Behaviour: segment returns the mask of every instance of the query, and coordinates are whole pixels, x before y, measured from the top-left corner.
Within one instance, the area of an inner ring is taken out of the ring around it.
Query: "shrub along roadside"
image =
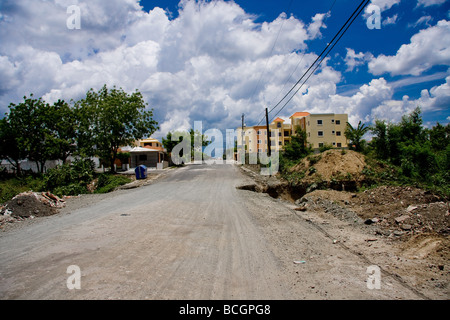
[[[105,193],[113,191],[116,188],[121,185],[123,185],[132,181],[131,179],[125,176],[113,175],[115,174],[108,173],[98,174],[98,178],[97,187],[94,193]]]
[[[24,177],[18,178],[16,177],[1,181],[0,182],[0,203],[5,203],[16,195],[20,193],[28,191],[31,189],[40,191],[42,188],[42,179],[36,177],[30,176],[26,176],[28,177]]]
[[[10,178],[0,181],[0,203],[4,203],[12,198],[17,194],[31,190],[37,192],[48,191],[60,197],[65,196],[84,194],[93,192],[87,187],[98,177],[97,187],[94,193],[106,193],[112,191],[117,187],[132,181],[129,177],[119,176],[109,173],[96,174],[94,168],[94,163],[88,159],[75,160],[71,165],[67,163],[48,170],[46,174]]]

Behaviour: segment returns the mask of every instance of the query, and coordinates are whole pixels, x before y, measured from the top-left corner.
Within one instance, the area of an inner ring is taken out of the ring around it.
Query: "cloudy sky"
[[[233,129],[239,126],[244,112],[247,125],[255,125],[261,120],[265,106],[272,109],[303,74],[359,4],[361,0],[266,0],[205,1],[181,0],[147,0],[0,0],[0,112],[2,117],[11,102],[16,103],[31,93],[49,102],[82,98],[90,88],[99,89],[104,84],[121,87],[130,93],[136,89],[142,92],[161,127],[153,136],[159,138],[171,130],[192,128],[195,121],[203,121],[203,128]],[[356,20],[320,67],[289,103],[281,110],[282,103],[270,113],[270,117],[279,116],[286,119],[296,111],[307,111],[311,113],[348,113],[350,123],[357,124],[360,120],[370,125],[375,119],[398,121],[402,115],[420,105],[426,126],[450,122],[450,0],[371,0],[381,11],[380,30],[367,27],[367,20],[373,18],[373,11],[364,13]]]

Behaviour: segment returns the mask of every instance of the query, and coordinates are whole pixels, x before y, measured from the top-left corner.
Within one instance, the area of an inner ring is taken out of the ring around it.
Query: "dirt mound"
[[[352,180],[356,181],[360,180],[364,177],[362,172],[366,164],[364,157],[364,155],[351,150],[345,150],[345,151],[333,149],[334,150],[328,150],[322,153],[306,157],[303,161],[296,166],[292,168],[292,172],[301,172],[305,173],[304,181],[308,182],[312,182],[321,180],[325,181],[342,180]]]
[[[373,224],[380,228],[385,235],[406,236],[412,236],[431,233],[446,237],[450,235],[450,203],[445,201],[427,191],[418,188],[394,186],[382,186],[359,193],[344,192],[340,192],[333,190],[316,190],[306,195],[295,203],[299,205],[308,200],[311,208],[314,208],[314,204],[320,204],[322,208],[332,213],[336,212],[340,215],[345,212],[345,217],[352,217],[348,212],[353,212],[367,224]]]
[[[383,186],[371,190],[367,190],[359,194],[351,200],[352,209],[365,219],[369,219],[378,218],[380,225],[393,230],[397,230],[397,234],[407,233],[412,235],[427,232],[434,232],[445,235],[450,234],[450,216],[449,209],[450,203],[445,201],[427,191],[417,188],[409,187]]]
[[[47,216],[52,215],[57,213],[57,208],[60,208],[64,206],[64,200],[61,199],[53,194],[47,193],[25,192],[17,195],[9,201],[5,203],[4,210],[3,214],[8,214],[12,216],[24,217],[28,217],[32,216],[36,217]]]

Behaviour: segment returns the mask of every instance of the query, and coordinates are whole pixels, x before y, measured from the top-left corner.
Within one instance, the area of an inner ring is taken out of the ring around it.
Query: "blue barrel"
[[[147,167],[144,165],[139,165],[139,166],[135,168],[136,179],[143,179],[147,178]]]

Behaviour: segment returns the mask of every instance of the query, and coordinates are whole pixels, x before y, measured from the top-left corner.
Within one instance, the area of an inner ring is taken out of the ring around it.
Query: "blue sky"
[[[171,130],[188,129],[197,121],[203,121],[203,128],[233,129],[240,125],[241,114],[245,113],[247,126],[259,123],[264,107],[273,107],[294,84],[319,54],[361,1],[357,0],[199,1],[77,0],[2,0],[0,7],[0,113],[5,113],[10,102],[16,103],[31,92],[49,102],[59,99],[81,99],[90,88],[100,88],[103,84],[120,86],[129,91],[140,90],[162,128],[153,135],[159,139]],[[366,12],[357,19],[317,71],[278,115],[287,120],[295,111],[347,113],[352,124],[362,121],[369,124],[378,119],[397,121],[417,106],[422,108],[425,125],[432,126],[437,122],[448,123],[450,118],[450,0],[372,0],[371,4],[381,9],[381,29],[370,29],[365,25],[370,13]],[[67,23],[71,16],[67,9],[71,4],[80,8],[80,29],[69,29]]]

